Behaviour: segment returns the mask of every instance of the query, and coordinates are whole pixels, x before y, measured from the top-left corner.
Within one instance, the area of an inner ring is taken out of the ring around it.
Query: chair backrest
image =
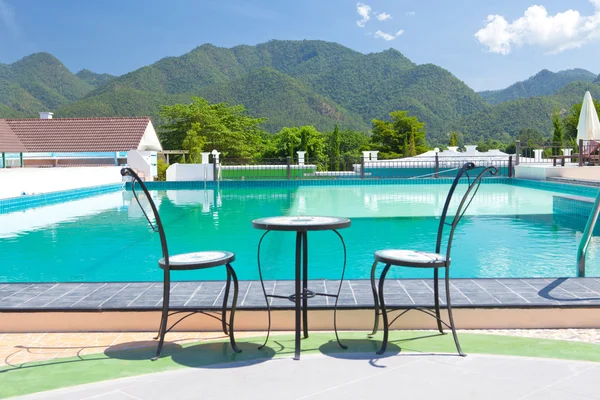
[[[131,185],[133,194],[136,200],[148,222],[150,226],[154,231],[159,233],[162,251],[167,270],[170,267],[166,237],[159,213],[153,200],[145,184],[135,171],[129,167],[123,167],[121,170],[121,176],[128,176],[132,178]],[[135,189],[136,182],[139,184],[146,196],[152,210],[155,220],[155,226],[146,213],[139,199]]]
[[[440,220],[436,243],[436,253],[440,253],[445,226],[449,226],[450,230],[447,243],[446,252],[446,259],[450,261],[450,255],[453,237],[457,225],[468,208],[477,192],[485,174],[496,175],[498,171],[496,167],[487,167],[482,170],[472,182],[468,172],[477,168],[473,162],[467,162],[459,170],[453,182],[446,199]],[[466,176],[468,180],[468,186],[460,201],[459,205],[451,221],[447,221],[449,207],[456,189],[462,176]]]

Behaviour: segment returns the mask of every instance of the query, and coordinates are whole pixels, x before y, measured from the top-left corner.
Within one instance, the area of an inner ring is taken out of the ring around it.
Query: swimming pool
[[[251,219],[279,215],[324,215],[349,217],[353,226],[341,231],[348,247],[347,277],[354,279],[368,278],[375,250],[390,247],[433,251],[437,227],[449,184],[327,185],[316,186],[226,187],[207,189],[152,190],[152,195],[160,210],[171,253],[221,249],[235,252],[237,258],[234,265],[240,279],[258,279],[256,264],[256,247],[262,232],[251,227]],[[150,230],[140,209],[132,198],[132,191],[121,190],[91,197],[8,213],[0,214],[0,282],[129,281],[162,280],[162,275],[157,266],[160,250],[159,236]],[[585,221],[566,222],[553,213],[556,192],[512,184],[484,183],[457,230],[452,255],[452,277],[567,277],[576,275],[576,252]],[[311,232],[308,237],[310,259],[309,278],[340,279],[342,248],[333,232]],[[293,279],[294,233],[271,232],[263,244],[264,279]],[[594,236],[587,257],[587,276],[600,276],[600,241]],[[224,279],[224,271],[209,271],[173,273],[174,280]],[[391,269],[391,277],[426,277],[429,272],[407,269]]]

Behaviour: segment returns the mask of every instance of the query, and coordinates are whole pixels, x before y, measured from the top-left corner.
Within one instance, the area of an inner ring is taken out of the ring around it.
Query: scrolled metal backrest
[[[168,269],[169,265],[169,261],[168,250],[165,232],[156,206],[145,184],[134,170],[129,167],[125,167],[121,169],[121,176],[130,176],[132,179],[131,183],[132,191],[136,200],[153,231],[158,232],[160,237],[163,256]],[[151,222],[138,197],[135,188],[136,181],[139,184],[146,196],[153,212],[155,220],[156,226]]]
[[[453,237],[456,227],[464,214],[470,205],[480,186],[484,175],[488,173],[493,176],[498,172],[497,168],[492,166],[483,169],[472,182],[468,172],[476,168],[475,164],[471,162],[466,162],[461,168],[457,174],[450,189],[446,199],[440,220],[436,243],[436,253],[440,253],[441,249],[441,243],[443,238],[444,228],[447,225],[451,227],[446,248],[446,259],[450,261],[450,255]],[[451,223],[446,222],[449,207],[456,189],[461,179],[465,174],[468,179],[468,187],[461,200]]]

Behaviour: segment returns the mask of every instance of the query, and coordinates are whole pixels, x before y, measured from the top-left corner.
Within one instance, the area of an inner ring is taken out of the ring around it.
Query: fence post
[[[521,148],[521,144],[520,140],[516,140],[515,145],[516,145],[515,158],[515,166],[518,165],[519,165],[520,159]]]
[[[288,155],[286,160],[287,164],[287,180],[290,180],[291,178],[291,157],[289,156]]]
[[[362,157],[361,158],[361,179],[364,179],[365,177],[365,160],[364,156]]]
[[[213,154],[213,180],[215,181],[219,180],[217,178],[217,165],[218,159]]]
[[[439,178],[439,160],[438,153],[435,153],[435,173],[434,177],[437,178]]]
[[[578,153],[579,153],[578,163],[579,167],[582,167],[583,165],[583,139],[579,139],[578,145],[579,143],[579,149]]]
[[[513,177],[513,159],[512,154],[510,157],[509,155],[508,166],[508,177],[511,178]]]

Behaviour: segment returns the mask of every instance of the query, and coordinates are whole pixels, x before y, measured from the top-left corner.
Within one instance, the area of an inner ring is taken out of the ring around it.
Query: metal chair
[[[496,167],[487,167],[472,181],[467,171],[475,169],[475,165],[468,161],[459,170],[450,189],[444,205],[438,229],[435,252],[433,253],[419,251],[390,249],[376,251],[374,255],[375,260],[371,272],[371,284],[375,307],[375,316],[374,327],[371,335],[376,335],[379,325],[379,314],[383,316],[384,333],[382,345],[377,354],[383,354],[387,348],[389,326],[411,309],[406,309],[388,323],[388,313],[397,310],[386,310],[384,291],[384,286],[386,275],[392,266],[416,268],[432,268],[434,275],[434,314],[430,309],[414,308],[433,317],[437,320],[438,331],[443,334],[442,324],[451,329],[457,350],[460,355],[464,356],[457,337],[451,306],[449,272],[451,261],[450,255],[453,237],[457,225],[472,201],[479,188],[483,176],[488,172],[492,175],[496,175],[497,171]],[[463,175],[468,176],[468,186],[459,204],[453,219],[449,222],[446,221],[449,207],[458,183]],[[441,268],[445,269],[445,290],[449,324],[442,320],[440,314],[439,287],[439,272]],[[445,225],[450,227],[445,254],[441,252],[441,246]],[[378,288],[375,279],[376,268],[379,262],[386,264],[380,276]]]
[[[165,232],[157,209],[146,186],[135,171],[127,166],[121,169],[121,176],[128,176],[132,178],[131,185],[134,196],[152,229],[160,235],[163,256],[158,262],[160,268],[164,270],[162,315],[158,333],[155,339],[159,339],[156,355],[152,358],[153,362],[159,358],[163,348],[165,335],[184,319],[194,314],[199,313],[221,320],[223,332],[229,336],[232,349],[238,353],[242,351],[237,348],[234,336],[234,319],[238,296],[239,288],[237,276],[231,265],[235,258],[235,253],[223,251],[207,251],[181,254],[169,256]],[[225,265],[227,278],[220,318],[201,310],[180,310],[169,313],[170,285],[171,280],[170,275],[172,271],[180,271],[212,268]],[[155,218],[155,225],[149,218],[142,206],[135,189],[136,182],[140,185],[147,198]],[[233,299],[228,324],[226,312],[231,282],[233,280]],[[186,314],[167,329],[168,318],[173,315],[182,313]]]

